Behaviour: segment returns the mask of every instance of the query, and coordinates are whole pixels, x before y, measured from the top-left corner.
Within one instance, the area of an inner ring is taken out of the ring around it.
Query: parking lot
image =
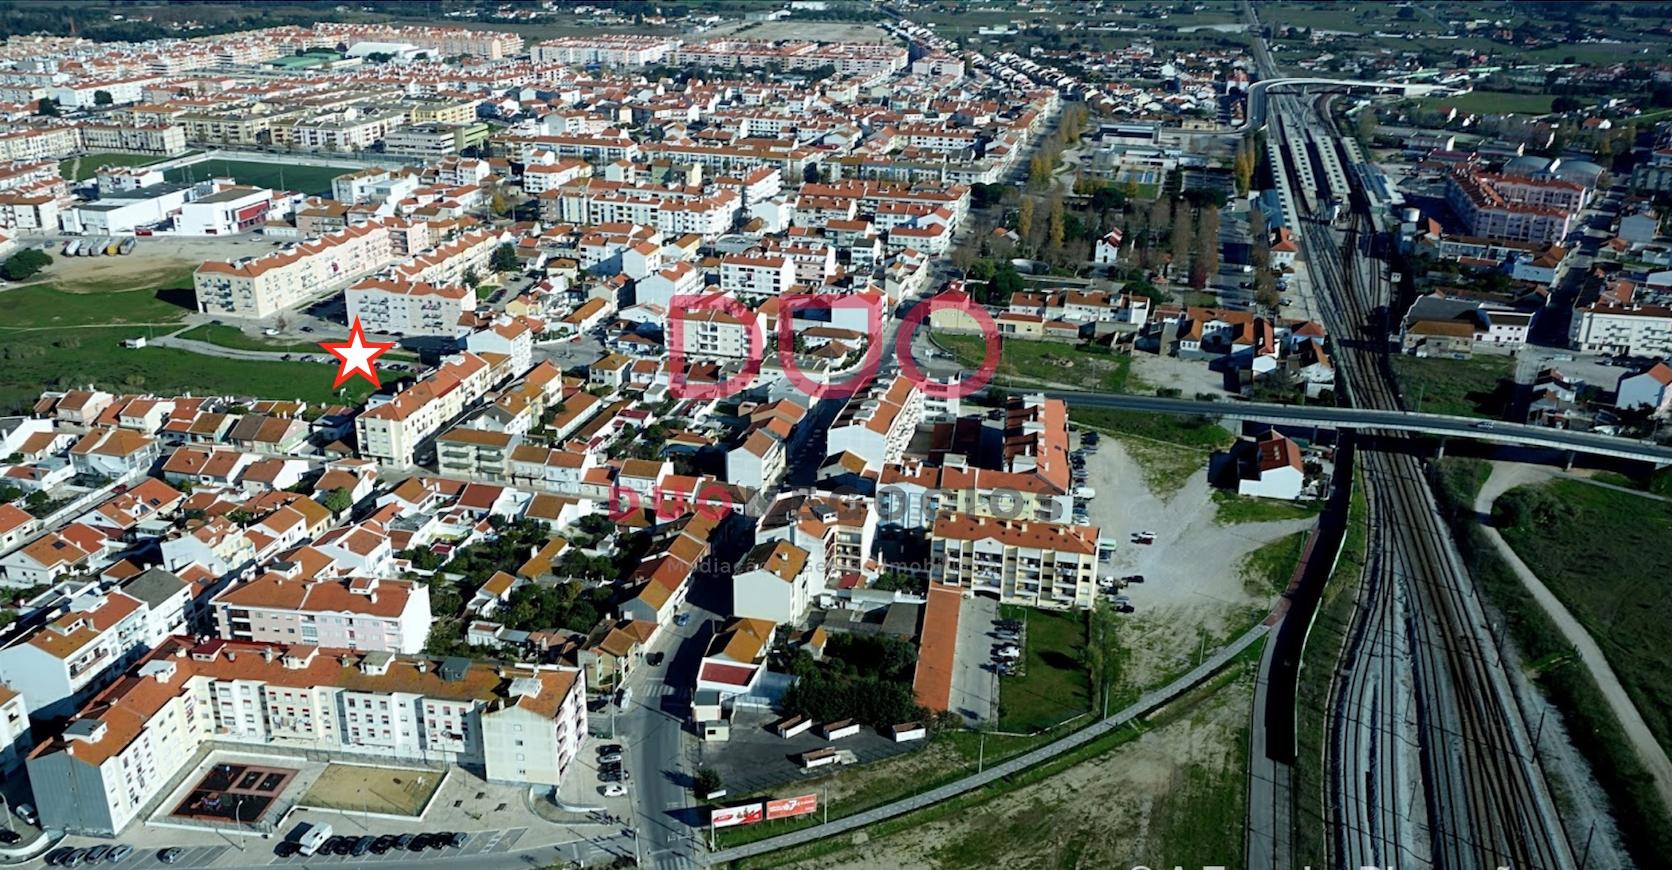
[[[702,744],[701,764],[720,773],[726,789],[733,794],[749,794],[839,771],[842,765],[805,769],[791,759],[801,753],[828,746],[851,753],[856,763],[868,763],[910,751],[924,744],[920,742],[897,743],[868,727],[861,728],[858,734],[834,741],[826,741],[813,729],[789,739],[780,738],[769,728],[782,716],[767,710],[738,710],[733,720],[730,740],[721,744]]]
[[[508,829],[472,832],[463,847],[447,846],[417,850],[390,848],[381,855],[371,850],[357,856],[350,854],[320,854],[310,857],[295,855],[274,858],[270,863],[277,865],[358,864],[417,859],[450,858],[472,855],[482,855],[509,851],[529,829],[524,827]],[[355,838],[358,830],[342,831],[340,836]],[[381,836],[373,830],[360,836]]]
[[[995,640],[994,631],[999,609],[996,600],[977,596],[961,601],[951,697],[953,710],[963,716],[967,724],[975,725],[996,720],[998,713],[999,694],[997,674],[991,666],[991,647]]]

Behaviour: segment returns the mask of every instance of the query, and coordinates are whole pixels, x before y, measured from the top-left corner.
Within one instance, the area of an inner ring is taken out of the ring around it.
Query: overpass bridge
[[[1315,77],[1278,77],[1258,80],[1249,86],[1247,95],[1248,105],[1245,123],[1237,130],[1259,129],[1265,127],[1267,110],[1267,90],[1281,86],[1303,87],[1313,85],[1368,89],[1378,91],[1399,91],[1409,96],[1424,96],[1436,93],[1450,93],[1453,89],[1446,86],[1429,83],[1383,82]]]
[[[1230,401],[1196,400],[1073,391],[1044,391],[1044,395],[1065,400],[1072,407],[1091,407],[1179,415],[1208,416],[1240,421],[1334,429],[1375,430],[1410,432],[1443,439],[1454,438],[1589,454],[1652,463],[1657,467],[1672,464],[1672,448],[1614,436],[1447,415],[1325,406],[1286,405]]]

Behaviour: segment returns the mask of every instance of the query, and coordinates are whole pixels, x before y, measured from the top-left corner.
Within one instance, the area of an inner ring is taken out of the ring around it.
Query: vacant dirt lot
[[[178,239],[153,237],[139,239],[133,251],[124,256],[64,257],[61,244],[51,251],[54,261],[41,275],[41,279],[66,292],[96,292],[158,286],[163,279],[185,276],[183,287],[190,287],[189,274],[206,260],[258,255],[275,249],[271,241],[257,237],[245,239]]]
[[[332,763],[321,774],[301,802],[303,806],[410,816],[418,816],[442,782],[443,775],[440,771],[373,767]]]
[[[1120,544],[1112,564],[1115,576],[1142,574],[1146,582],[1125,588],[1137,610],[1121,619],[1127,630],[1121,643],[1131,654],[1125,676],[1128,685],[1151,686],[1193,663],[1204,647],[1210,651],[1269,610],[1271,599],[1250,594],[1241,577],[1243,560],[1259,546],[1313,525],[1312,519],[1219,526],[1205,467],[1192,474],[1177,491],[1162,499],[1145,485],[1143,472],[1120,439],[1105,437],[1098,452],[1087,459],[1089,481],[1099,494],[1090,503],[1090,517],[1103,536]],[[1133,532],[1154,531],[1156,542],[1147,546],[1130,543]]]

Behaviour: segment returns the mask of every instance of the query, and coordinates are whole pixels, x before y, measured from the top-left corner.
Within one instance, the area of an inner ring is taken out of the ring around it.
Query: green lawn
[[[40,283],[26,284],[0,293],[0,339],[15,331],[62,326],[109,326],[127,323],[169,323],[182,319],[192,307],[192,276],[189,268],[126,279],[122,283],[78,284],[56,284],[49,265]]]
[[[1418,412],[1462,416],[1497,418],[1502,415],[1509,386],[1514,374],[1515,360],[1501,355],[1484,355],[1462,360],[1395,355],[1390,358],[1408,409]]]
[[[221,176],[231,176],[239,183],[275,189],[296,190],[311,194],[329,194],[333,178],[353,171],[347,168],[301,165],[285,161],[283,157],[275,156],[271,162],[233,161],[218,159],[192,164],[167,171],[164,176],[171,182],[193,182]]]
[[[294,343],[269,340],[263,337],[252,336],[235,327],[225,325],[205,324],[179,334],[179,338],[204,342],[228,348],[259,351],[321,353],[318,342],[298,342]]]
[[[1309,532],[1299,531],[1265,544],[1248,554],[1244,559],[1241,568],[1245,589],[1255,597],[1265,598],[1280,594],[1287,588],[1302,554]]]
[[[1288,501],[1242,496],[1230,491],[1216,489],[1212,495],[1216,505],[1215,521],[1222,525],[1300,519],[1315,516],[1323,510],[1324,502],[1320,500]]]
[[[1556,480],[1534,488],[1520,487],[1499,498],[1500,507],[1508,499],[1529,499],[1532,506],[1514,527],[1500,530],[1519,556],[1562,601],[1598,643],[1660,744],[1672,749],[1672,646],[1662,644],[1666,623],[1662,605],[1672,573],[1672,503],[1571,480]]]
[[[1427,106],[1455,106],[1459,111],[1486,114],[1516,113],[1521,114],[1544,114],[1551,111],[1554,95],[1542,94],[1528,94],[1475,90],[1466,94],[1433,96],[1422,101]]]
[[[1131,361],[1128,355],[1089,350],[1064,342],[1011,339],[1001,341],[1000,359],[995,373],[997,380],[1019,378],[1056,383],[1087,390],[1103,392],[1123,392],[1127,390]],[[987,353],[987,340],[980,336],[937,333],[933,339],[955,355],[960,364],[971,370],[979,368]]]
[[[1000,710],[999,729],[1007,731],[1032,731],[1050,727],[1090,709],[1089,679],[1084,660],[1086,641],[1086,618],[1083,612],[1062,612],[1007,606],[1002,609],[1003,616],[1025,621],[1024,676],[1001,677],[999,690]]]
[[[145,391],[162,394],[231,394],[263,398],[358,402],[371,392],[370,385],[359,378],[351,381],[336,395],[329,389],[334,369],[329,365],[278,361],[272,362],[223,359],[175,349],[150,347],[136,350],[122,348],[121,340],[148,334],[146,328],[114,326],[80,329],[68,334],[43,332],[0,334],[5,346],[0,352],[0,411],[17,412],[27,408],[42,390],[91,384],[109,390]]]
[[[100,166],[141,166],[170,159],[159,155],[123,153],[92,153],[60,161],[60,173],[64,178],[74,181],[80,181],[92,178]]]

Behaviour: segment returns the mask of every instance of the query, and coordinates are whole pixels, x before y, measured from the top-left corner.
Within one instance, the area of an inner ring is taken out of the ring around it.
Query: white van
[[[317,824],[303,823],[295,835],[295,840],[300,855],[312,857],[331,837],[334,829],[328,824]]]

